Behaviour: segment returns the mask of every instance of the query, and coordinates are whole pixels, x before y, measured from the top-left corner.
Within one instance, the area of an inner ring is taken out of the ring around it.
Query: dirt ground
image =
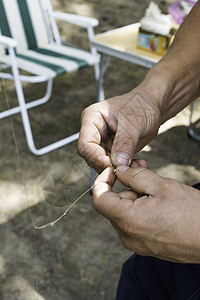
[[[68,215],[55,226],[47,229],[38,231],[34,229],[32,225],[41,225],[53,220],[63,212],[70,204],[76,198],[89,187],[91,170],[77,153],[77,142],[72,143],[60,149],[46,155],[39,157],[34,156],[28,149],[20,115],[16,115],[11,118],[1,120],[0,138],[1,142],[0,149],[1,158],[0,163],[0,234],[1,238],[0,247],[0,300],[114,300],[122,263],[132,254],[122,246],[117,235],[108,221],[94,211],[90,193],[86,194],[80,202],[70,211]],[[60,77],[55,80],[52,98],[47,104],[33,109],[29,113],[37,147],[41,147],[56,140],[78,131],[80,127],[80,115],[82,110],[90,104],[96,101],[96,88],[93,69],[85,69],[77,73]],[[193,184],[199,181],[200,175],[199,142],[190,139],[187,135],[187,128],[189,120],[189,107],[162,126],[158,136],[153,142],[136,156],[147,159],[150,169],[164,176],[174,178],[183,183]],[[95,29],[95,33],[101,32],[135,22],[139,21],[150,1],[122,0],[52,0],[55,9],[73,13],[92,16],[99,19],[100,25]],[[145,76],[148,69],[125,62],[113,58],[104,77],[104,85],[106,97],[110,97],[127,92],[139,84]],[[82,41],[85,36],[84,30],[71,26],[60,24],[62,37],[73,43],[78,42],[81,37],[81,47],[87,47],[87,43]],[[40,97],[44,93],[45,85],[41,84],[33,87],[27,84],[23,86],[28,101]],[[6,82],[6,88],[7,98],[10,106],[16,105],[17,101],[12,82]],[[2,81],[0,87],[0,107],[2,111],[7,106],[5,92]],[[169,1],[156,1],[164,12]],[[197,100],[195,117],[198,121],[200,104]],[[115,190],[123,189],[118,182]]]

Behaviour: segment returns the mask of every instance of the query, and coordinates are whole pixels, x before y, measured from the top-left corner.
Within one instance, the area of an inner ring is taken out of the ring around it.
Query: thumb
[[[94,184],[93,193],[93,205],[95,209],[105,217],[111,220],[112,219],[116,216],[118,215],[118,206],[120,202],[121,198],[121,196],[112,192],[112,187],[114,183],[116,178],[113,171],[113,168],[107,168],[99,175]]]
[[[148,169],[140,167],[138,168],[131,168],[124,166],[118,166],[117,169],[116,175],[120,182],[126,186],[131,188],[137,193],[143,195],[153,195],[157,194],[160,190],[161,184],[163,184],[163,182],[164,178],[161,177]]]
[[[133,121],[131,122],[130,118],[128,115],[124,116],[121,115],[121,116],[118,121],[118,125],[113,144],[111,151],[111,159],[114,166],[125,165],[125,166],[129,166],[131,162],[137,146],[138,145],[139,135],[139,131],[132,125]]]

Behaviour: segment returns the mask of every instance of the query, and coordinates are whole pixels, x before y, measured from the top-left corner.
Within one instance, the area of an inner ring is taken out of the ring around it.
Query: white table
[[[141,23],[136,23],[115,29],[96,35],[95,36],[92,42],[92,45],[99,53],[104,54],[124,60],[135,64],[150,68],[154,65],[161,59],[162,55],[157,54],[149,51],[147,51],[137,48],[137,42],[138,30]]]

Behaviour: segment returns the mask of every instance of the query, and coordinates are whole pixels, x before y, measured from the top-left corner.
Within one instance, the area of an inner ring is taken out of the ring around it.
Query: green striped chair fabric
[[[50,39],[51,35],[50,31],[47,25],[47,21],[45,18],[44,12],[41,6],[40,0],[0,0],[0,33],[5,36],[14,38],[18,41],[18,45],[16,49],[16,60],[19,68],[37,75],[43,75],[50,79],[62,74],[78,70],[80,68],[91,65],[97,64],[99,60],[98,56],[93,55],[89,52],[80,49],[67,46],[58,45]],[[0,61],[7,64],[10,64],[10,59],[5,48],[1,45],[0,52]]]

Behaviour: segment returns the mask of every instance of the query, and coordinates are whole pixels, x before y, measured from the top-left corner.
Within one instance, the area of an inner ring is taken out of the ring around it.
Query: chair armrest
[[[15,48],[17,46],[18,42],[14,39],[6,36],[0,35],[0,44],[4,44],[2,45],[8,46],[12,48]]]
[[[68,13],[58,12],[54,12],[54,14],[55,18],[72,24],[85,28],[94,27],[98,26],[99,22],[97,19],[89,17],[72,14]]]

